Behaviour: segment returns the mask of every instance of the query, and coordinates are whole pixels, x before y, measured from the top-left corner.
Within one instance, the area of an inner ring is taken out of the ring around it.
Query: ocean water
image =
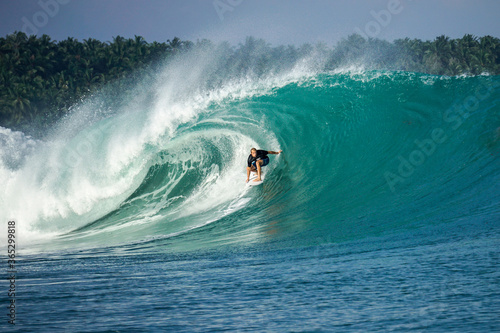
[[[0,212],[2,230],[7,230],[7,220],[16,221],[16,326],[8,324],[8,279],[1,280],[2,330],[25,332],[83,332],[170,331],[174,332],[265,331],[277,332],[382,331],[491,332],[500,330],[500,190],[500,78],[496,76],[448,77],[416,73],[349,69],[330,72],[301,67],[265,77],[232,79],[211,90],[199,88],[206,72],[174,64],[158,75],[154,82],[138,83],[135,94],[123,96],[120,109],[104,113],[100,97],[89,98],[41,140],[7,129],[1,129]],[[251,147],[284,151],[281,155],[271,155],[264,184],[253,188],[245,185],[245,163]],[[2,232],[1,247],[6,255],[7,233]]]

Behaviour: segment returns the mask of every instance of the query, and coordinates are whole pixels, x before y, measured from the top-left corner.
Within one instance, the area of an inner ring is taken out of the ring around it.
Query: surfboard
[[[252,186],[254,186],[262,184],[264,179],[264,174],[265,173],[261,172],[261,181],[256,182],[252,181],[257,178],[257,174],[252,172],[248,182],[247,185]]]

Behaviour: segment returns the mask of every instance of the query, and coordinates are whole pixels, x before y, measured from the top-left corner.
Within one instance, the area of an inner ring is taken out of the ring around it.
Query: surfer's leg
[[[254,161],[251,165],[251,172],[257,173],[257,171],[256,162]]]
[[[262,160],[258,160],[256,163],[257,169],[257,178],[253,181],[261,181],[261,165],[263,161]]]

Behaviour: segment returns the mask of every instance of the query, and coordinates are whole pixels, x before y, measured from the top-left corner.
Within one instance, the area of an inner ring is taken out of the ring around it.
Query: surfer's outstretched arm
[[[277,152],[273,151],[268,151],[268,154],[279,154],[283,151],[281,150]]]

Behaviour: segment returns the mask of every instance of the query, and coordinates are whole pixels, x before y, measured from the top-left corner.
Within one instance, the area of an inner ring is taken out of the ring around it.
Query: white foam
[[[0,137],[9,142],[2,147],[14,147],[15,151],[6,149],[2,150],[2,161],[8,156],[15,161],[15,167],[7,166],[5,162],[0,166],[0,180],[3,190],[0,194],[0,218],[3,225],[8,219],[16,218],[26,243],[31,241],[50,238],[81,227],[113,211],[140,185],[149,168],[156,153],[164,148],[164,144],[176,136],[179,125],[196,122],[200,114],[207,112],[208,105],[219,104],[222,108],[227,102],[272,93],[277,88],[312,77],[315,73],[313,62],[303,61],[290,71],[258,79],[249,76],[226,82],[220,88],[208,91],[199,88],[199,82],[204,80],[205,69],[218,59],[202,58],[192,55],[174,62],[158,75],[155,83],[137,88],[138,95],[145,90],[156,98],[146,110],[140,102],[144,97],[132,98],[130,104],[115,112],[113,117],[100,120],[95,115],[100,104],[94,99],[83,102],[72,115],[63,120],[57,129],[42,143],[0,127]],[[185,200],[177,217],[192,215],[214,207],[220,207],[220,217],[242,205],[230,205],[247,191],[243,178],[240,185],[234,180],[241,178],[243,165],[250,147],[258,144],[253,139],[230,131],[203,133],[202,136],[225,136],[233,140],[232,162],[227,163],[225,171],[212,167],[196,192]],[[265,141],[276,150],[280,146],[271,132],[267,132]],[[253,126],[261,126],[265,124],[253,122]]]

